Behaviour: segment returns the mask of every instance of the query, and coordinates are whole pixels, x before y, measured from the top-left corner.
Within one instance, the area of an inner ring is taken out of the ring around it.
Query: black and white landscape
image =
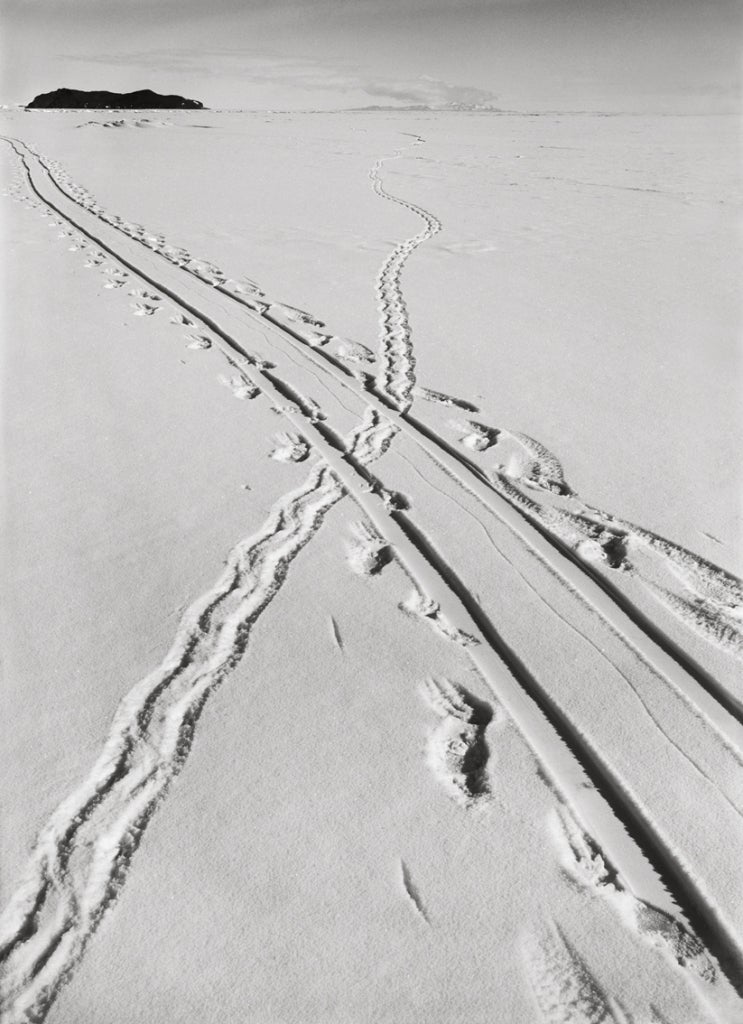
[[[341,5],[180,11],[179,45],[163,44],[167,12],[132,6],[113,15],[121,38],[85,0],[73,8],[78,37],[47,7],[8,14],[8,25],[38,56],[9,71],[0,123],[4,315],[4,694],[0,745],[1,1020],[10,1024],[225,1024],[730,1024],[743,1018],[743,600],[741,526],[737,115],[722,82],[735,19],[724,6],[705,8],[706,43],[692,13],[596,5],[560,74],[555,54],[577,5]],[[665,32],[685,38],[686,83]],[[594,47],[607,38],[600,86]],[[364,56],[339,45],[366,39]],[[151,43],[136,21],[151,17]]]

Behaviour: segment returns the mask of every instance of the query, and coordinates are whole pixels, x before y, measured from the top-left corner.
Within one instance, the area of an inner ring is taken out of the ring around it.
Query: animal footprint
[[[467,412],[476,413],[479,411],[477,407],[470,403],[441,392],[435,390],[422,387],[414,387],[413,394],[417,397],[427,401],[453,407],[459,408]]]
[[[208,261],[195,258],[191,258],[188,263],[188,268],[198,277],[214,287],[225,283],[226,277],[220,268]]]
[[[341,340],[337,346],[337,353],[339,357],[350,362],[361,363],[369,363],[374,361],[374,356],[370,349],[359,343],[348,340]]]
[[[170,323],[178,325],[189,326],[194,326],[194,321],[193,321],[183,314],[179,313],[170,318]]]
[[[162,248],[161,252],[167,259],[183,267],[190,259],[190,254],[184,249],[167,244],[165,244]]]
[[[217,378],[221,384],[231,389],[234,396],[239,399],[254,399],[261,391],[254,382],[245,375],[241,375],[230,378],[221,375]]]
[[[433,773],[456,801],[468,807],[490,794],[488,767],[490,753],[485,733],[493,718],[493,708],[461,686],[452,683],[445,679],[438,681],[429,678],[423,691],[426,701],[441,720],[439,726],[430,734],[428,746],[428,760]]]
[[[136,297],[153,301],[161,301],[161,297],[155,293],[150,292],[144,289],[138,288],[130,291],[129,295]]]
[[[352,527],[355,542],[348,548],[347,559],[349,566],[356,575],[369,576],[378,574],[392,559],[392,554],[388,544],[368,525],[363,522],[356,522]]]
[[[104,286],[106,288],[119,288],[125,285],[128,277],[127,273],[117,267],[108,267],[103,269],[103,273],[108,279]]]
[[[276,311],[287,320],[300,323],[317,328],[322,328],[325,326],[324,322],[318,319],[311,314],[298,308],[283,304],[276,303],[275,306]]]
[[[197,335],[193,334],[187,336],[187,340],[189,343],[187,347],[194,350],[203,350],[211,348],[212,342],[209,338],[204,335]]]
[[[283,433],[276,436],[276,441],[279,446],[270,453],[270,457],[275,460],[285,462],[300,462],[305,460],[309,454],[309,445],[300,435],[291,433]]]
[[[232,289],[241,294],[251,294],[257,296],[263,297],[264,294],[257,283],[251,279],[246,277],[242,277],[237,281],[231,283]]]
[[[137,303],[134,307],[134,311],[133,315],[138,316],[151,316],[158,311],[160,307],[145,303]]]
[[[439,635],[463,647],[467,647],[479,644],[480,640],[476,636],[469,634],[451,622],[442,611],[439,603],[417,590],[413,590],[405,601],[398,606],[404,613],[428,623]]]
[[[464,435],[460,441],[462,445],[474,451],[484,451],[496,444],[501,432],[498,428],[490,427],[484,424],[473,421],[460,422],[452,420],[449,425],[452,429]]]

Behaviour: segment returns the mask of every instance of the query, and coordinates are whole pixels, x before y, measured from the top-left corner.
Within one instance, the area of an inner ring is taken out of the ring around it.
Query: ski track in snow
[[[626,926],[636,934],[660,949],[680,967],[694,976],[692,980],[712,983],[716,979],[717,971],[703,944],[675,918],[639,899],[623,885],[620,874],[611,863],[604,852],[578,824],[565,806],[558,806],[551,824],[551,831],[565,872],[581,887],[610,902]]]
[[[0,922],[0,940],[8,958],[5,995],[10,1022],[42,1017],[81,955],[100,917],[116,896],[150,815],[187,756],[203,703],[243,655],[252,625],[279,588],[294,557],[315,533],[328,509],[348,491],[415,583],[411,608],[448,639],[462,644],[492,691],[504,704],[578,819],[591,823],[614,847],[615,877],[629,869],[635,886],[622,882],[622,892],[647,887],[665,907],[643,899],[698,943],[643,854],[670,873],[683,906],[691,903],[706,909],[708,931],[726,957],[738,958],[737,945],[680,864],[678,851],[669,848],[661,835],[639,838],[633,822],[644,813],[629,794],[620,800],[630,832],[624,834],[593,784],[586,788],[584,770],[609,789],[615,802],[622,785],[548,701],[536,681],[522,675],[436,550],[432,551],[398,503],[363,468],[387,449],[397,431],[412,424],[371,402],[365,420],[343,446],[268,365],[249,355],[191,303],[181,303],[183,320],[200,320],[264,377],[261,389],[301,433],[286,435],[309,444],[322,456],[303,487],[280,500],[260,533],[236,546],[216,587],[193,604],[164,663],[130,692],[121,704],[103,752],[88,778],[57,810],[39,837],[26,877]],[[83,189],[57,187],[91,214],[263,316],[278,309],[271,323],[315,349],[328,340],[316,330],[324,325],[307,314],[268,301],[252,282],[231,289],[219,268],[168,245],[163,238],[105,213]],[[535,488],[572,499],[557,461],[541,444],[522,434],[509,435],[531,459],[515,484],[506,471],[495,472],[492,487],[520,507],[529,500],[520,489]],[[397,304],[388,356],[382,355],[381,392],[399,414],[408,410],[414,386],[412,347],[405,306]],[[707,587],[708,600],[736,597],[738,581],[690,553],[650,534],[644,543],[661,551],[682,573]],[[446,707],[447,730],[453,719],[465,724],[465,753],[455,766],[449,751],[444,758],[450,781],[459,775],[467,791],[477,773],[464,771],[467,750],[482,749],[484,725],[460,694],[446,698],[439,687],[438,707]],[[597,1002],[569,947],[552,933],[538,971],[540,991],[550,988],[548,963],[573,964],[573,983],[589,993],[575,1005]],[[386,293],[394,297],[403,263],[427,235],[424,231],[395,250],[383,269]],[[500,430],[471,423],[466,446],[479,453],[491,450]],[[124,260],[124,265],[179,304],[179,297]],[[450,450],[441,438],[429,442],[440,458]],[[37,189],[23,154],[14,146],[27,169],[31,188]],[[367,380],[359,377],[364,394],[375,395]],[[52,179],[56,168],[36,158]],[[425,220],[431,215],[416,206],[409,207]],[[470,411],[467,405],[451,398],[448,403]],[[382,191],[391,201],[411,205]],[[289,397],[297,404],[280,405]]]

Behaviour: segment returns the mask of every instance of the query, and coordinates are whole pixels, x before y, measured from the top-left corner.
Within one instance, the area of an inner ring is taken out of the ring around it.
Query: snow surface
[[[358,112],[330,114],[168,113],[167,118],[72,112],[3,112],[3,148],[4,712],[0,746],[3,1020],[62,1022],[495,1022],[686,1024],[740,1020],[743,985],[743,734],[741,537],[738,187],[733,118]]]

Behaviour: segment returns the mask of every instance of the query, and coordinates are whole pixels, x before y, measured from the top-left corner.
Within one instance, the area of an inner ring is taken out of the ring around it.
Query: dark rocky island
[[[38,95],[27,105],[25,109],[203,109],[203,104],[199,101],[188,99],[175,95],[161,95],[149,90],[142,90],[126,93],[120,93],[104,91],[91,91],[61,88],[48,93]]]

